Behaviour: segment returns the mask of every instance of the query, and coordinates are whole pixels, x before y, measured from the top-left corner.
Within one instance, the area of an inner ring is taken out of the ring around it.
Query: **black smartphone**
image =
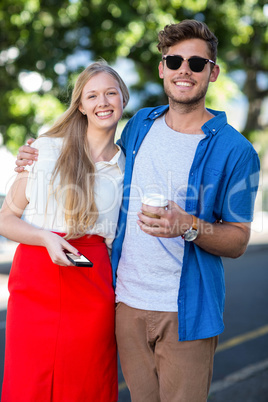
[[[66,256],[75,266],[80,267],[93,267],[93,263],[83,255],[77,256],[69,252],[66,252],[65,250]]]

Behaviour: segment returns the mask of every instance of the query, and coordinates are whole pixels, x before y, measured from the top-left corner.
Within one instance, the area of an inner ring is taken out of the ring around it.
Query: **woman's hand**
[[[27,165],[31,165],[32,163],[38,159],[38,150],[29,146],[36,140],[33,138],[31,138],[27,140],[27,145],[25,145],[19,148],[19,152],[18,152],[16,161],[15,162],[17,166],[14,170],[18,173],[24,171],[24,167]]]
[[[80,255],[78,250],[74,247],[69,244],[65,239],[58,235],[49,231],[43,230],[42,236],[43,240],[43,245],[46,247],[51,259],[53,263],[62,266],[73,266],[73,265],[67,258],[65,254],[64,250],[67,250],[72,253],[78,256]]]

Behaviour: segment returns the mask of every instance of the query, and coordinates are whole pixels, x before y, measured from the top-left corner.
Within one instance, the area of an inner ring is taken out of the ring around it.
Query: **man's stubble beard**
[[[168,96],[169,102],[170,107],[174,109],[178,108],[185,113],[189,113],[197,109],[201,105],[203,106],[205,97],[208,89],[209,81],[208,81],[207,85],[203,88],[201,90],[197,95],[191,98],[186,98],[184,99],[181,97],[176,98],[165,84],[165,81],[164,84],[164,90],[167,96]]]

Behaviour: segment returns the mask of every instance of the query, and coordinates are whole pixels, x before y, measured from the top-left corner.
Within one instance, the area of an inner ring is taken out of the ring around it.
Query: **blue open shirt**
[[[232,222],[251,222],[253,218],[253,209],[258,186],[260,164],[258,156],[251,144],[243,136],[227,123],[226,113],[209,110],[215,117],[204,124],[202,129],[206,137],[199,142],[189,175],[185,211],[213,224],[217,219]],[[225,296],[225,289],[223,265],[220,257],[210,254],[191,242],[185,242],[184,256],[178,298],[179,341],[202,339],[220,334],[224,330],[223,315]],[[157,118],[167,111],[168,105],[154,108],[146,108],[141,110],[129,120],[118,143],[126,155],[126,164],[122,207],[120,212],[116,237],[113,243],[112,256],[112,262],[114,285],[116,284],[116,272],[121,253],[125,232],[132,174],[135,158],[144,138]]]

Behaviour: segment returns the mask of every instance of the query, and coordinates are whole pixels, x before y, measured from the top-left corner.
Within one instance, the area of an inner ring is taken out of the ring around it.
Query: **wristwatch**
[[[197,238],[198,234],[197,217],[193,215],[192,214],[193,222],[191,228],[187,230],[186,231],[182,236],[182,238],[186,241],[193,241]]]

